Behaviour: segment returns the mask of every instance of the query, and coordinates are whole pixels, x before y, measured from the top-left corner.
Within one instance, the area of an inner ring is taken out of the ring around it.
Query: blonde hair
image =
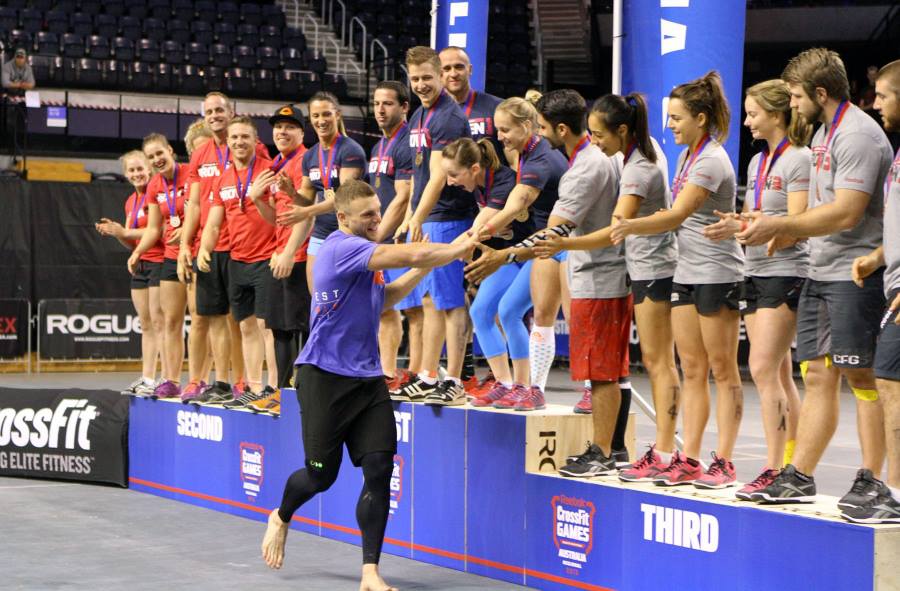
[[[149,134],[143,138],[142,143],[142,148],[146,148],[147,145],[155,142],[160,143],[163,147],[172,148],[167,138],[162,134],[154,132]]]
[[[234,125],[239,124],[246,125],[252,128],[255,134],[258,136],[258,132],[257,127],[253,120],[249,117],[245,116],[236,116],[229,122],[228,127],[229,128]]]
[[[791,108],[790,103],[791,96],[787,83],[779,79],[774,79],[758,83],[747,89],[746,95],[753,98],[760,107],[768,113],[781,113],[784,118],[789,141],[796,146],[806,146],[809,142],[812,132],[812,125],[802,118],[796,110]]]
[[[148,159],[142,150],[132,150],[119,157],[123,172],[126,172],[127,161],[134,158],[141,160],[148,170],[148,173],[152,174],[152,168]]]
[[[406,65],[409,66],[413,65],[417,66],[425,63],[429,63],[434,67],[436,72],[441,72],[441,64],[439,55],[435,50],[430,47],[424,46],[415,46],[408,49],[406,53]]]
[[[700,113],[704,113],[707,118],[706,130],[719,144],[724,144],[728,137],[730,118],[730,110],[723,87],[721,78],[717,71],[710,71],[702,77],[675,87],[670,94],[670,98],[676,98],[681,100],[693,117],[697,117]]]
[[[225,106],[234,112],[234,107],[231,101],[228,96],[221,92],[217,91],[213,91],[208,93],[204,98],[204,102],[210,98],[217,97],[223,99]]]
[[[449,144],[441,151],[442,157],[448,159],[465,168],[470,168],[477,163],[486,170],[498,170],[501,166],[500,161],[493,145],[489,139],[485,138],[480,139],[476,142],[470,138],[458,138]]]
[[[801,53],[790,60],[784,70],[781,77],[788,84],[801,85],[806,93],[810,98],[814,97],[816,88],[820,87],[825,89],[829,97],[839,100],[849,100],[850,96],[849,82],[844,64],[838,53],[824,48],[812,48]]]
[[[201,137],[212,138],[213,134],[206,124],[205,119],[201,117],[195,120],[189,127],[184,137],[184,141],[188,155],[190,156],[193,151],[193,146],[196,140]]]
[[[536,105],[538,101],[543,96],[541,92],[535,89],[528,89],[524,95],[524,99],[529,102],[533,105]]]
[[[511,97],[504,100],[496,107],[496,111],[502,111],[510,116],[518,125],[524,125],[529,121],[533,127],[538,127],[538,113],[532,101],[527,98],[517,97]],[[541,94],[536,91],[529,91],[537,95],[539,100]]]

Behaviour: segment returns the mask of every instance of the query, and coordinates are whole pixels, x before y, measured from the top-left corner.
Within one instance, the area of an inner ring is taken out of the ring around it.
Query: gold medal
[[[169,221],[170,225],[174,228],[178,228],[181,224],[180,216],[174,215],[170,217]]]
[[[334,200],[335,196],[335,190],[330,188],[328,188],[324,190],[324,195],[325,199],[332,200]]]
[[[377,175],[376,177],[375,184],[375,188],[380,188],[381,184],[381,179],[380,175]]]
[[[421,166],[423,159],[423,157],[422,152],[417,152],[415,162],[416,166]]]
[[[529,212],[527,208],[516,215],[515,220],[519,222],[526,222],[529,218]]]

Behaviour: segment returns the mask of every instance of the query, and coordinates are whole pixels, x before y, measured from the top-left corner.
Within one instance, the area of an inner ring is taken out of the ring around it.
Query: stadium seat
[[[200,95],[205,93],[205,81],[201,69],[193,64],[185,64],[180,68],[179,85],[179,92],[187,94]]]
[[[111,54],[109,42],[107,37],[97,35],[93,35],[88,38],[87,45],[87,57],[100,60],[109,58]]]
[[[119,29],[118,18],[115,16],[107,14],[98,14],[94,20],[94,32],[98,35],[111,39],[118,35]]]
[[[207,22],[215,22],[218,16],[218,12],[216,4],[211,0],[198,0],[193,3],[198,20],[203,20]]]
[[[85,52],[85,45],[84,38],[80,35],[72,33],[67,33],[62,36],[62,48],[63,56],[69,58],[80,58],[84,56]]]
[[[248,97],[252,92],[253,82],[249,72],[239,68],[232,68],[226,71],[226,88],[229,95]]]
[[[280,29],[284,29],[286,25],[286,19],[283,11],[280,6],[273,4],[264,4],[262,7],[262,24],[274,26]]]
[[[240,15],[238,7],[234,2],[220,2],[217,7],[219,19],[223,22],[227,22],[236,25],[240,22]]]
[[[165,20],[150,17],[143,20],[143,31],[145,39],[150,39],[160,43],[166,39],[167,32]]]
[[[239,68],[248,69],[254,69],[257,65],[257,59],[253,49],[246,45],[240,45],[235,47],[233,51],[234,64]]]
[[[237,40],[237,34],[235,26],[231,23],[223,22],[214,24],[215,39],[217,43],[224,44],[228,46],[231,46],[235,44]]]
[[[56,0],[54,4],[55,6],[55,10],[68,14],[72,13],[77,12],[77,4],[75,0]]]
[[[259,43],[260,45],[272,47],[276,49],[280,49],[283,41],[282,34],[282,30],[279,26],[265,24],[259,27]]]
[[[227,68],[231,66],[233,62],[232,54],[227,45],[220,43],[216,43],[211,46],[210,53],[210,58],[212,65],[222,68]]]
[[[51,56],[58,56],[60,53],[60,46],[57,34],[49,31],[39,31],[36,35],[35,45],[36,53],[40,55]]]
[[[143,62],[150,63],[156,63],[160,61],[161,57],[159,47],[156,41],[149,39],[141,39],[136,44],[137,57]]]
[[[243,23],[250,24],[258,27],[262,22],[262,14],[259,4],[243,2],[240,6],[241,19]]]
[[[163,43],[162,48],[162,57],[165,62],[171,65],[178,65],[184,63],[184,48],[180,42],[169,40]]]
[[[103,5],[103,10],[105,14],[116,17],[121,17],[126,13],[125,6],[124,2],[117,0],[107,0]]]
[[[104,65],[105,74],[105,78],[107,86],[114,86],[121,88],[130,88],[128,65],[127,63],[115,60],[107,60]]]
[[[167,24],[168,38],[170,40],[175,41],[183,45],[187,43],[191,40],[191,33],[187,21],[173,19]]]
[[[273,71],[265,69],[259,68],[253,71],[253,79],[254,93],[258,98],[266,100],[273,100],[275,93],[275,77]]]
[[[289,101],[298,101],[302,93],[303,89],[300,73],[286,70],[281,70],[277,76],[277,87],[279,95]]]
[[[145,0],[148,7],[149,16],[166,21],[168,21],[171,17],[171,7],[168,0]]]
[[[58,35],[62,35],[68,32],[69,25],[67,13],[55,10],[54,11],[50,11],[45,14],[46,30],[57,34]]]
[[[154,85],[153,67],[148,63],[140,62],[133,62],[131,66],[130,73],[131,73],[129,87],[137,91],[151,91]]]
[[[103,70],[100,61],[89,58],[83,58],[78,61],[78,84],[83,87],[88,88],[103,88]]]
[[[72,33],[80,35],[84,37],[88,37],[93,34],[94,28],[93,18],[91,15],[84,13],[75,13],[70,16],[70,30]]]
[[[191,42],[188,46],[187,51],[188,59],[188,63],[203,67],[210,63],[210,57],[209,48],[206,43],[196,42]]]
[[[133,61],[135,57],[135,52],[133,40],[123,37],[116,37],[113,41],[112,48],[113,46],[113,54],[118,61]]]
[[[35,77],[35,80],[38,85],[47,85],[53,83],[53,61],[55,58],[48,55],[31,55],[28,59]]]
[[[7,34],[8,47],[19,47],[32,48],[33,35],[27,31],[20,29],[13,29]]]
[[[264,69],[275,70],[279,69],[281,66],[281,60],[277,50],[274,47],[262,46],[257,49],[257,55],[259,67]]]
[[[31,0],[30,5],[33,9],[38,10],[45,12],[51,10],[54,4],[55,4],[54,0]]]
[[[0,30],[9,30],[16,29],[19,25],[19,17],[18,12],[15,8],[4,6],[0,8]]]
[[[120,17],[119,23],[122,36],[135,42],[142,38],[142,24],[141,19],[130,15]]]
[[[170,92],[173,88],[173,82],[177,81],[178,67],[163,63],[159,63],[155,69],[156,76],[154,88],[157,92]]]
[[[224,91],[225,87],[224,80],[224,72],[222,68],[215,66],[209,66],[204,71],[204,76],[207,92]]]
[[[99,0],[79,0],[78,5],[78,12],[84,13],[92,16],[101,12],[101,10],[105,8],[105,4]]]
[[[212,26],[209,22],[202,20],[195,20],[191,22],[190,27],[193,39],[193,41],[207,45],[214,43],[214,35]]]
[[[259,34],[257,26],[249,24],[242,24],[237,27],[238,38],[241,44],[244,45],[254,47],[259,44]]]
[[[325,74],[323,77],[324,85],[324,89],[330,92],[342,100],[346,99],[348,95],[348,87],[346,81],[343,76],[336,74]]]
[[[173,19],[181,21],[185,23],[190,23],[195,19],[196,15],[194,4],[191,0],[173,0],[172,9]]]
[[[63,72],[62,81],[65,85],[72,86],[78,86],[78,65],[76,59],[64,58],[62,60],[62,68]]]
[[[31,32],[33,35],[42,29],[44,17],[42,11],[34,8],[26,8],[19,11],[19,15],[22,29]]]
[[[305,68],[305,63],[303,59],[303,51],[291,47],[286,47],[281,50],[281,58],[284,69],[293,70],[300,70]]]
[[[147,18],[148,14],[148,10],[146,4],[139,3],[129,5],[127,9],[127,15],[136,18],[140,20]]]
[[[307,69],[315,73],[322,74],[326,71],[327,65],[326,61],[324,57],[315,56],[315,54],[311,54],[314,57],[310,57],[311,53],[309,49],[304,54],[305,60],[307,65]]]

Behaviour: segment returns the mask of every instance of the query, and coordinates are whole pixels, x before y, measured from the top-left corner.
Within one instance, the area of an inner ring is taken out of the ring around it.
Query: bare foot
[[[283,566],[285,543],[289,528],[289,525],[281,520],[276,509],[271,512],[268,519],[267,526],[261,548],[263,557],[266,563],[270,568],[279,569]]]
[[[387,584],[380,575],[378,571],[378,566],[374,564],[363,564],[362,577],[359,591],[398,591],[398,589]]]

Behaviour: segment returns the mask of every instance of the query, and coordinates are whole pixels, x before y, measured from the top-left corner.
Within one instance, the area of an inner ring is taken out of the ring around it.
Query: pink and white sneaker
[[[659,454],[655,452],[655,445],[651,445],[645,454],[628,468],[619,472],[619,479],[625,482],[652,482],[656,476],[668,468],[668,464],[664,463]]]
[[[162,380],[155,388],[151,398],[157,399],[161,398],[165,399],[172,398],[178,398],[181,394],[181,389],[179,384],[169,380]]]
[[[704,475],[699,478],[693,483],[696,488],[707,489],[720,489],[736,485],[736,473],[732,462],[720,457],[714,452],[712,452],[713,462]]]
[[[489,407],[493,406],[494,402],[501,400],[512,392],[512,389],[508,388],[499,382],[494,382],[492,388],[483,395],[474,397],[471,401],[472,406],[477,407]]]
[[[592,414],[592,392],[590,388],[583,388],[582,398],[574,407],[573,412],[577,414]]]
[[[678,451],[673,454],[670,464],[661,472],[656,475],[653,479],[654,484],[658,486],[676,486],[692,484],[704,474],[701,465],[697,461],[685,456]]]
[[[780,472],[780,470],[766,468],[757,478],[741,487],[735,494],[736,498],[743,500],[751,501],[751,495],[755,492],[760,491],[772,484]]]

